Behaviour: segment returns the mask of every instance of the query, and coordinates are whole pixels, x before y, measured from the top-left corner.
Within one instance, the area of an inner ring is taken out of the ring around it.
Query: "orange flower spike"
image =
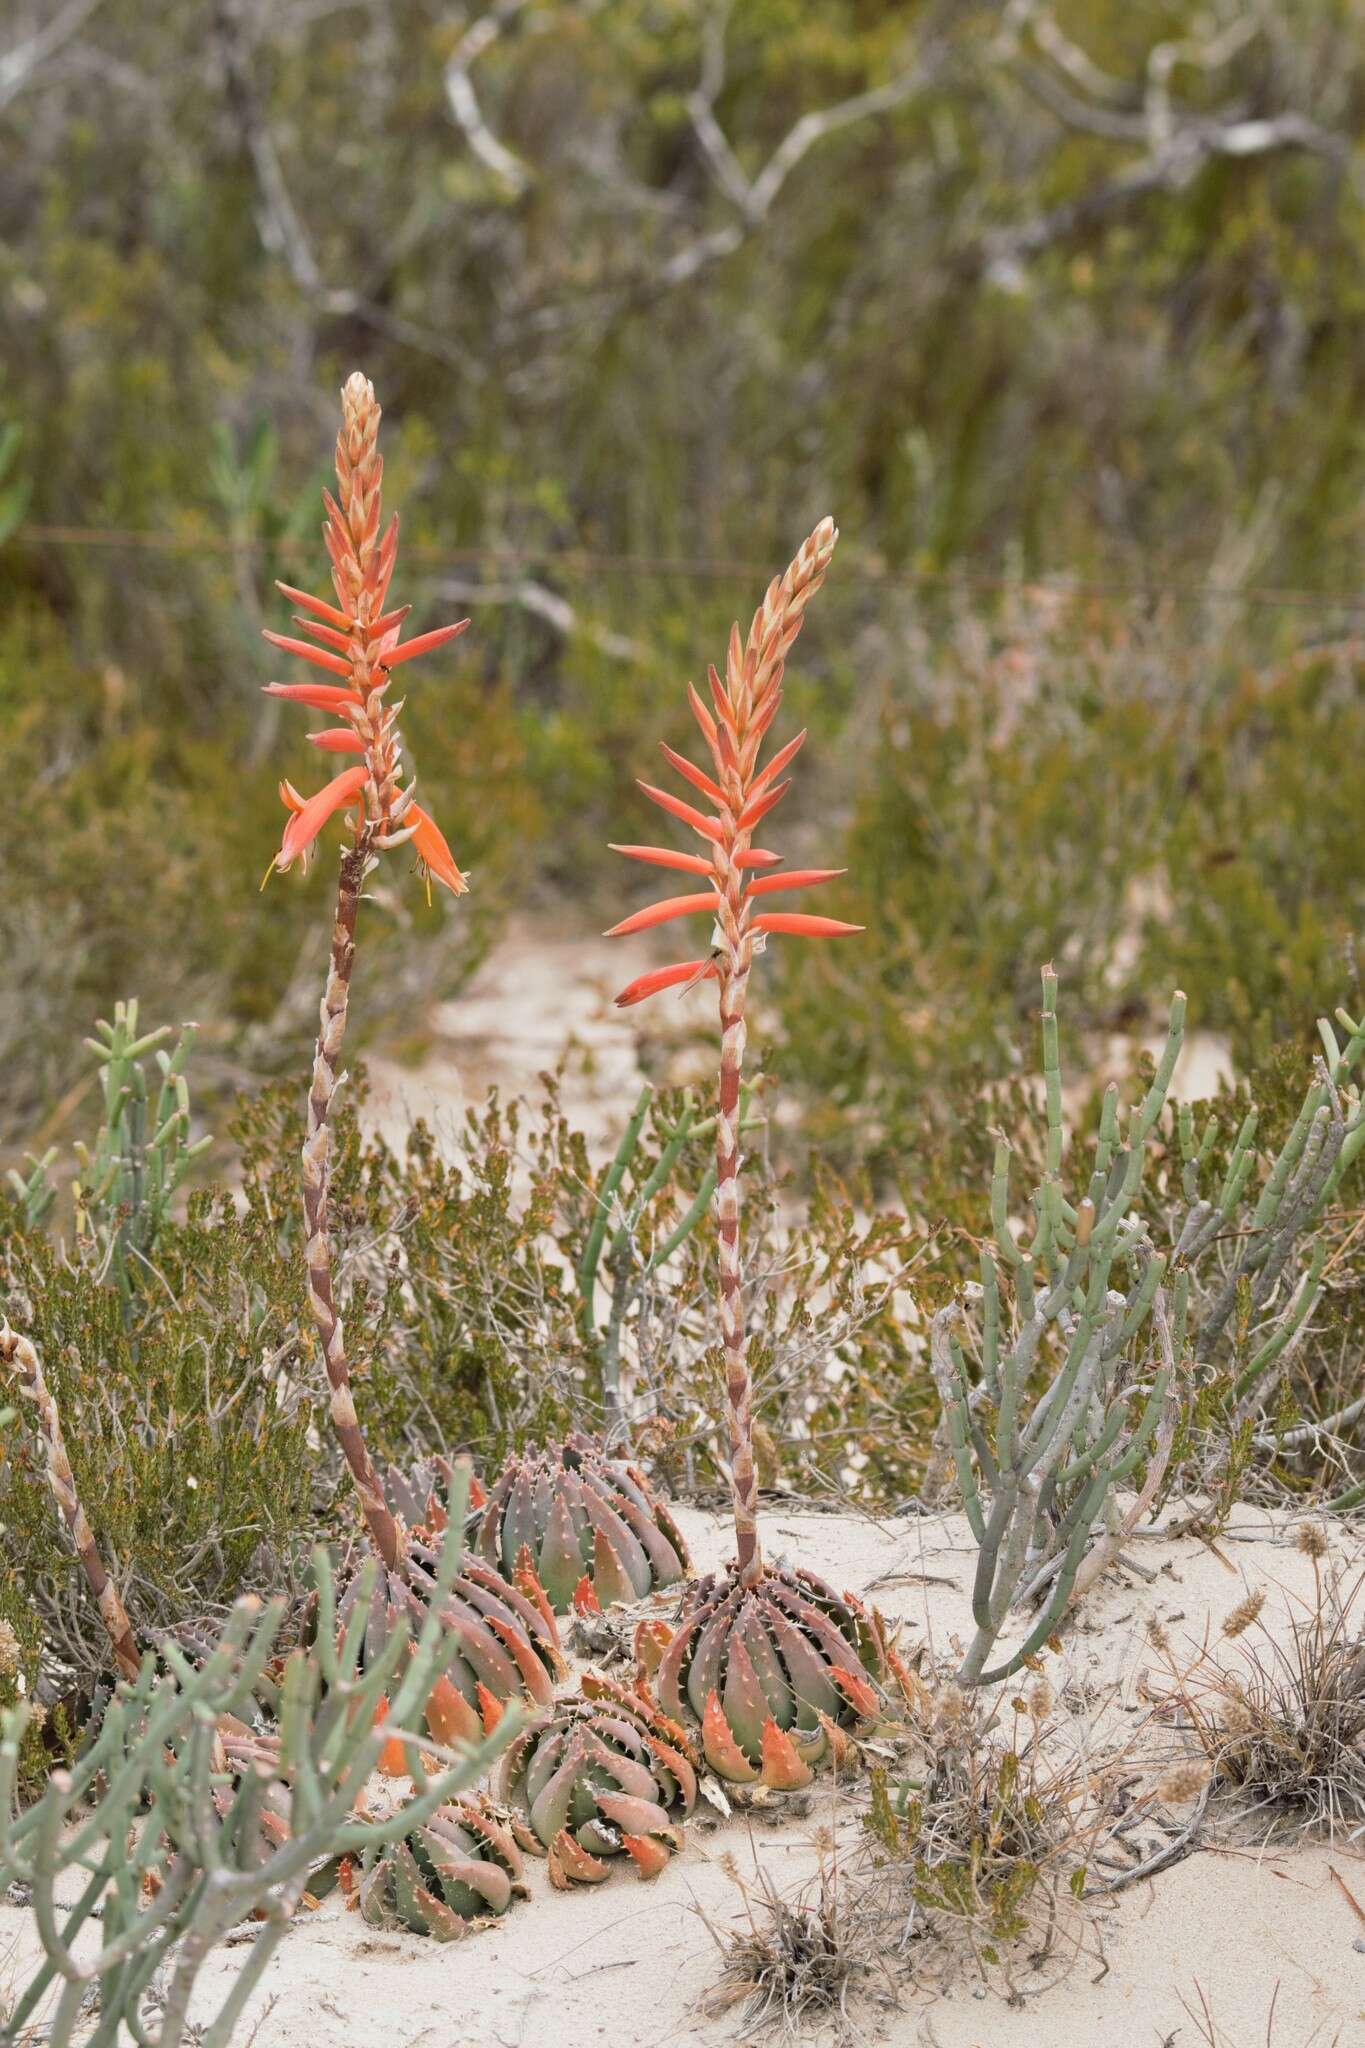
[[[271,683],[266,693],[349,721],[308,737],[323,752],[356,756],[365,763],[362,786],[340,777],[307,803],[288,827],[276,866],[286,868],[312,844],[315,816],[323,823],[340,808],[354,809],[355,847],[367,855],[414,840],[421,870],[458,895],[468,885],[438,827],[412,800],[412,781],[405,778],[397,719],[399,708],[384,701],[391,669],[450,642],[469,625],[466,620],[399,641],[410,606],[384,607],[396,559],[398,528],[395,516],[380,539],[383,460],[377,445],[381,413],[369,382],[357,373],[342,392],[343,419],[336,446],[337,495],[324,490],[324,540],[332,566],[336,605],[282,582],[278,588],[297,608],[295,622],[307,639],[266,632],[269,642],[340,679],[337,683]]]
[[[716,1199],[728,1423],[739,1580],[751,1589],[765,1576],[757,1535],[757,1489],[753,1453],[752,1385],[747,1361],[739,1246],[739,1092],[746,1036],[745,1014],[748,977],[755,957],[770,936],[835,937],[860,929],[838,920],[785,911],[755,913],[754,900],[780,888],[815,887],[840,871],[810,868],[750,882],[751,870],[776,866],[777,856],[751,846],[752,829],[782,800],[791,783],[781,778],[804,744],[804,731],[780,747],[764,769],[758,765],[763,743],[781,704],[785,661],[801,629],[807,604],[823,582],[838,537],[831,519],[818,524],[782,577],[772,580],[744,641],[732,626],[723,677],[711,666],[707,678],[713,710],[689,683],[688,704],[714,761],[714,778],[666,745],[663,755],[687,782],[715,806],[715,816],[705,816],[683,800],[642,781],[642,792],[709,843],[707,870],[714,892],[672,897],[622,919],[611,935],[628,935],[694,912],[713,917],[713,939],[709,960],[678,963],[640,976],[617,996],[618,1006],[629,1006],[665,989],[713,978],[719,982],[721,1050],[716,1129]],[[695,870],[694,860],[672,861],[662,849],[622,847],[631,858]]]
[[[311,1082],[303,1157],[304,1247],[309,1302],[319,1334],[330,1391],[330,1414],[373,1543],[388,1570],[398,1568],[405,1534],[388,1503],[356,1415],[341,1317],[335,1299],[328,1221],[330,1204],[329,1119],[347,1021],[358,912],[366,878],[382,853],[412,842],[421,872],[459,895],[468,885],[435,821],[414,802],[412,778],[406,773],[397,721],[401,707],[386,698],[392,668],[446,644],[464,630],[467,620],[400,641],[409,606],[385,609],[399,544],[397,516],[382,524],[383,459],[377,447],[381,415],[372,385],[358,372],[342,388],[342,421],[335,448],[336,495],[324,490],[324,543],[331,566],[335,604],[290,585],[278,585],[293,607],[300,637],[268,631],[267,641],[337,680],[268,684],[266,694],[327,714],[335,723],[309,737],[322,753],[356,758],[318,792],[306,799],[285,782],[280,795],[289,815],[273,868],[283,870],[306,859],[327,822],[341,813],[350,818],[351,839],[342,856],[329,965]]]

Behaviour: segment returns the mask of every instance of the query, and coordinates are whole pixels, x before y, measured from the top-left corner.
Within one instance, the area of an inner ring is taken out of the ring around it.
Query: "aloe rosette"
[[[578,1433],[554,1444],[513,1457],[504,1467],[470,1524],[470,1540],[483,1557],[507,1573],[532,1571],[556,1611],[595,1609],[637,1600],[682,1580],[692,1566],[686,1543],[664,1503],[655,1497],[643,1473],[630,1461],[609,1457],[595,1440]]]
[[[619,993],[616,1003],[627,1007],[668,988],[718,983],[720,1032],[715,1185],[720,1304],[736,1557],[731,1572],[702,1582],[685,1600],[680,1629],[658,1671],[664,1705],[701,1723],[707,1758],[718,1773],[736,1779],[798,1784],[814,1759],[839,1745],[842,1729],[872,1714],[886,1663],[881,1635],[856,1605],[810,1574],[766,1566],[759,1546],[752,1379],[748,1356],[740,1232],[740,1107],[748,981],[754,961],[772,937],[848,937],[862,928],[833,918],[768,907],[774,893],[821,885],[843,871],[823,868],[783,870],[777,852],[753,845],[753,833],[791,787],[784,773],[807,737],[800,732],[762,763],[762,751],[781,704],[785,662],[829,566],[838,533],[828,518],[818,524],[782,577],[772,580],[745,639],[732,627],[723,680],[714,667],[708,671],[710,703],[689,683],[689,704],[712,760],[707,770],[665,745],[664,757],[708,806],[706,810],[644,782],[641,790],[703,843],[699,853],[643,844],[615,847],[633,860],[694,875],[703,886],[634,912],[608,934],[621,937],[696,914],[712,920],[707,954],[644,973]]]
[[[527,1896],[521,1851],[509,1827],[484,1800],[475,1798],[441,1806],[411,1832],[382,1848],[354,1885],[354,1896],[364,1920],[375,1926],[399,1925],[439,1940],[455,1940],[502,1917],[518,1899]]]
[[[435,1741],[450,1746],[482,1740],[497,1725],[508,1702],[517,1701],[539,1710],[553,1703],[555,1682],[566,1672],[551,1610],[532,1581],[515,1587],[484,1560],[466,1555],[447,1595],[440,1597],[435,1577],[438,1558],[420,1539],[410,1538],[399,1566],[380,1569],[369,1590],[363,1578],[353,1579],[338,1602],[338,1622],[342,1631],[356,1624],[363,1607],[363,1663],[380,1655],[399,1620],[406,1619],[415,1635],[435,1601],[447,1630],[448,1658],[430,1691],[424,1707],[425,1729]],[[379,1768],[386,1775],[408,1775],[407,1744],[396,1735],[382,1753]]]
[[[515,1831],[523,1846],[547,1856],[550,1880],[559,1890],[607,1879],[614,1856],[627,1855],[642,1878],[656,1877],[682,1843],[681,1826],[696,1800],[696,1761],[684,1730],[647,1698],[595,1673],[583,1678],[581,1696],[559,1702],[549,1720],[519,1737],[501,1760],[496,1779],[497,1794],[512,1810]]]
[[[406,1528],[429,1535],[443,1531],[446,1525],[445,1501],[450,1492],[455,1468],[451,1459],[437,1454],[407,1467],[388,1466],[382,1475],[385,1497]],[[482,1504],[485,1497],[481,1483],[474,1474],[468,1473],[468,1498],[471,1509]]]
[[[690,1593],[682,1621],[663,1652],[654,1683],[660,1703],[669,1715],[699,1722],[705,1762],[722,1778],[792,1790],[811,1781],[812,1765],[828,1756],[839,1762],[848,1748],[847,1732],[875,1716],[881,1696],[876,1679],[885,1670],[885,1646],[880,1624],[852,1595],[839,1595],[812,1573],[783,1565],[767,1567],[757,1585],[747,1585],[737,1570],[707,1576]]]

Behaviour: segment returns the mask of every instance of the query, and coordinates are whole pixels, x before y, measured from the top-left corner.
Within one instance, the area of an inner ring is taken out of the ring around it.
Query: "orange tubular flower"
[[[754,828],[783,798],[791,781],[778,779],[805,742],[804,730],[784,745],[761,770],[758,756],[781,703],[785,659],[802,625],[805,606],[823,579],[838,533],[828,518],[816,528],[783,578],[774,580],[742,646],[737,627],[732,629],[724,684],[713,667],[708,674],[714,713],[690,684],[689,701],[712,758],[713,772],[706,772],[665,744],[661,750],[672,767],[713,806],[709,815],[671,793],[640,781],[644,795],[708,843],[705,855],[646,845],[620,844],[611,848],[634,860],[707,879],[710,889],[668,898],[623,918],[607,935],[624,937],[689,914],[708,914],[718,927],[711,957],[655,970],[630,983],[615,1000],[626,1007],[668,988],[718,977],[720,960],[728,955],[743,973],[768,936],[831,937],[853,934],[863,928],[827,917],[764,908],[762,899],[777,891],[808,888],[843,875],[843,869],[805,869],[746,876],[754,869],[776,869],[781,856],[750,845]]]
[[[283,873],[298,859],[306,865],[316,838],[331,816],[342,810],[352,813],[354,843],[368,854],[412,842],[423,872],[458,896],[468,885],[437,826],[413,801],[413,780],[405,782],[396,706],[385,701],[393,669],[447,643],[466,629],[467,619],[401,641],[399,634],[410,607],[384,611],[396,559],[398,522],[395,514],[380,539],[380,511],[383,462],[376,445],[381,412],[369,382],[357,373],[343,391],[343,423],[336,448],[337,498],[324,490],[324,540],[332,565],[336,605],[281,582],[277,588],[298,607],[293,619],[303,638],[267,632],[265,638],[284,652],[313,664],[337,682],[268,683],[266,693],[347,721],[309,737],[321,751],[361,756],[365,766],[348,770],[303,804],[284,798],[291,812],[274,866]]]

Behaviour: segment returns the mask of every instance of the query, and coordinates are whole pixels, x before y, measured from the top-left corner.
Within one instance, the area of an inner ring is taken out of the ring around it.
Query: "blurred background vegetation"
[[[1031,1060],[1039,962],[1058,961],[1071,1030],[1143,1032],[1175,980],[1243,1064],[1360,992],[1353,942],[1365,908],[1361,543],[1365,535],[1365,16],[1359,0],[915,4],[915,0],[213,0],[15,0],[0,31],[0,738],[9,799],[0,813],[0,1142],[15,1149],[61,1118],[92,1015],[137,992],[149,1017],[203,1019],[202,1057],[241,1079],[292,1064],[309,1034],[326,923],[327,872],[256,893],[278,830],[277,777],[316,774],[297,719],[277,719],[261,625],[283,623],[273,577],[321,585],[318,504],[343,376],[363,366],[386,405],[387,499],[404,514],[400,583],[421,624],[468,610],[475,627],[410,693],[412,758],[476,891],[447,918],[390,877],[385,968],[367,971],[357,1022],[379,1033],[462,983],[513,907],[595,933],[626,894],[604,842],[643,835],[631,779],[682,726],[682,691],[826,509],[845,536],[793,669],[790,703],[820,738],[792,799],[788,844],[851,867],[840,903],[872,936],[777,973],[782,1072],[803,1090],[811,1136],[896,1167],[987,1078]]]

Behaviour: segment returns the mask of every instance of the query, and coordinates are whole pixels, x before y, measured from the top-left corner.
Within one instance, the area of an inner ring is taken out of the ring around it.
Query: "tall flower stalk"
[[[382,853],[411,843],[421,870],[458,896],[468,887],[437,825],[414,800],[414,778],[405,775],[398,724],[401,705],[387,699],[393,670],[447,642],[466,629],[467,619],[402,641],[401,629],[411,607],[385,608],[397,552],[397,514],[381,533],[382,457],[377,446],[381,413],[371,382],[356,372],[342,390],[342,424],[336,444],[337,496],[324,490],[324,539],[331,565],[336,605],[285,584],[277,586],[300,608],[294,619],[304,639],[267,632],[272,644],[328,673],[330,683],[269,683],[265,692],[329,714],[341,722],[308,736],[322,752],[356,759],[307,800],[286,780],[279,789],[289,816],[272,868],[284,872],[297,861],[306,866],[326,823],[343,813],[350,838],[341,859],[329,965],[312,1072],[302,1164],[308,1298],[321,1341],[330,1391],[330,1413],[374,1543],[387,1566],[396,1568],[403,1551],[403,1532],[387,1502],[356,1417],[341,1314],[337,1306],[329,1230],[330,1120],[347,1020],[358,912],[364,881]]]
[[[719,1241],[720,1302],[738,1570],[745,1585],[756,1585],[764,1573],[757,1523],[757,1484],[753,1450],[753,1388],[748,1364],[740,1237],[740,1094],[747,1033],[746,1004],[751,965],[769,935],[846,936],[862,928],[827,917],[765,909],[775,891],[811,887],[844,873],[837,868],[774,872],[780,856],[752,845],[753,830],[790,789],[790,778],[780,779],[806,739],[804,729],[759,769],[759,753],[781,703],[785,660],[803,624],[806,607],[824,580],[838,535],[828,517],[816,527],[782,577],[773,581],[743,643],[732,626],[723,683],[713,666],[708,674],[714,713],[689,683],[689,702],[713,760],[712,776],[666,745],[661,750],[675,770],[714,806],[711,816],[647,782],[639,784],[646,795],[708,843],[706,856],[647,846],[614,846],[628,857],[705,877],[707,888],[695,894],[666,899],[619,922],[608,936],[624,936],[691,913],[711,915],[715,926],[710,956],[657,969],[632,982],[615,1000],[626,1007],[669,987],[713,979],[719,983],[720,1052],[716,1138],[715,1208]]]
[[[878,1696],[868,1674],[884,1670],[884,1648],[875,1623],[850,1596],[840,1596],[809,1572],[766,1565],[760,1544],[741,1242],[740,1125],[748,982],[754,960],[771,936],[840,937],[862,928],[832,918],[766,907],[777,892],[815,886],[844,872],[836,869],[779,870],[780,855],[753,844],[753,832],[791,787],[784,773],[806,740],[803,730],[759,766],[760,753],[781,704],[785,662],[828,568],[838,534],[827,518],[816,527],[782,577],[773,580],[744,640],[732,626],[724,679],[709,668],[710,706],[690,684],[689,703],[711,756],[710,772],[665,745],[665,759],[711,807],[706,811],[642,781],[644,794],[703,841],[703,854],[641,844],[613,848],[633,859],[699,877],[702,889],[663,900],[622,920],[609,935],[623,937],[688,915],[710,916],[714,928],[708,954],[649,971],[620,992],[616,1003],[627,1007],[667,988],[718,983],[720,1029],[715,1198],[719,1246],[719,1284],[736,1554],[732,1569],[695,1585],[658,1670],[660,1696],[667,1711],[699,1722],[707,1761],[725,1777],[791,1788],[808,1780],[812,1761],[843,1746],[841,1727],[871,1714]]]

